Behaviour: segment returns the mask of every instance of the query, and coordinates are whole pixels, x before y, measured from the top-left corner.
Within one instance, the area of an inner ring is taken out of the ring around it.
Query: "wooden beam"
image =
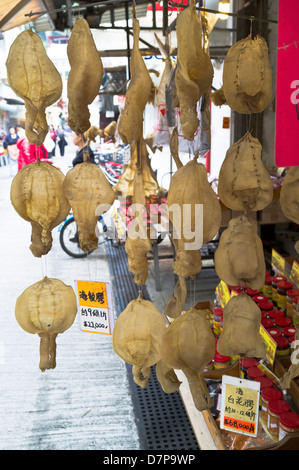
[[[20,0],[19,2],[4,15],[0,21],[0,30],[17,14],[32,0]]]

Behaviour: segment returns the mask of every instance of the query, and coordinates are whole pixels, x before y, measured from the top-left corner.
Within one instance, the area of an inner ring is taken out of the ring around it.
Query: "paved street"
[[[134,450],[139,448],[139,442],[127,380],[125,364],[113,353],[111,336],[97,335],[81,331],[76,320],[72,327],[57,338],[57,367],[43,373],[39,369],[39,337],[25,332],[15,320],[14,310],[16,299],[28,286],[46,276],[57,278],[69,285],[74,286],[75,279],[90,280],[109,280],[109,270],[104,250],[100,247],[97,254],[84,259],[73,259],[63,252],[58,242],[58,229],[53,230],[53,247],[47,256],[40,259],[34,257],[29,249],[31,226],[15,212],[10,202],[10,190],[11,178],[7,167],[0,167],[0,203],[1,225],[0,251],[1,271],[0,356],[0,449],[5,450],[116,450]],[[65,173],[74,155],[75,149],[70,143],[63,158],[58,155],[54,161]]]

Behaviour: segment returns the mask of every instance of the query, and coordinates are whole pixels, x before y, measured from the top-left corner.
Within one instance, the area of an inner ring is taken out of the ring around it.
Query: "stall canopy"
[[[25,15],[33,11],[43,11],[54,5],[47,0],[45,3],[43,0],[0,0],[0,31],[4,32],[9,30],[32,22],[32,18]],[[40,24],[40,27],[43,23],[47,29],[51,29],[52,25],[53,26],[51,17],[48,15],[36,15],[34,18],[34,23]],[[40,20],[42,17],[42,23]]]

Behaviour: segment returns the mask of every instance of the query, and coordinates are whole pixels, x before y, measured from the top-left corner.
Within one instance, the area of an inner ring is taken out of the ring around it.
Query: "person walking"
[[[17,172],[17,168],[18,158],[19,151],[17,147],[17,142],[19,138],[19,136],[17,135],[15,127],[11,126],[9,129],[9,133],[6,136],[3,141],[3,147],[7,152],[7,158],[10,172],[10,176],[14,176]]]
[[[50,137],[53,141],[54,142],[54,146],[51,152],[50,151],[51,155],[48,156],[51,157],[49,156],[55,157],[56,145],[56,143],[58,135],[57,131],[55,130],[53,125],[51,124],[49,127],[49,133]]]
[[[19,151],[18,162],[18,172],[25,166],[36,161],[39,156],[41,161],[47,161],[48,152],[44,145],[37,147],[36,144],[30,144],[26,136],[18,140],[17,145]]]
[[[73,167],[74,166],[80,163],[83,163],[84,159],[83,151],[85,150],[89,152],[90,160],[91,163],[95,163],[94,158],[94,154],[91,148],[87,145],[85,140],[83,134],[80,134],[73,132],[73,142],[78,148],[76,155],[72,162]]]
[[[67,145],[67,141],[66,141],[64,129],[62,125],[59,125],[58,127],[57,136],[57,140],[60,152],[61,157],[63,157],[65,153],[65,146]]]

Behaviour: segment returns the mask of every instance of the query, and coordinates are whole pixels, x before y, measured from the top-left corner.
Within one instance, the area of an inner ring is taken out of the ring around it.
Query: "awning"
[[[3,32],[20,26],[25,25],[32,21],[31,17],[24,15],[34,11],[43,11],[47,9],[43,0],[0,0],[0,31]],[[35,21],[40,17],[35,15],[34,20]],[[50,21],[51,21],[49,15],[46,15]]]

